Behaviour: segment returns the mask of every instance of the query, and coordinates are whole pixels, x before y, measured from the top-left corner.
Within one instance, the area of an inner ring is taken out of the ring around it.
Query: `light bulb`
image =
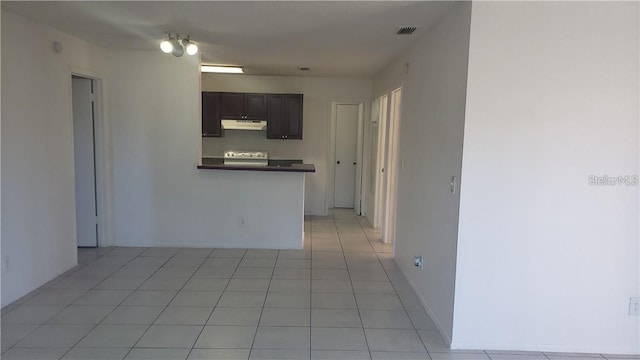
[[[197,45],[190,41],[189,38],[184,39],[180,40],[181,45],[183,46],[188,55],[193,55],[197,54],[198,50],[198,49]]]
[[[188,55],[193,55],[197,54],[198,50],[198,46],[195,44],[191,42],[188,42],[187,46],[186,44],[186,51]]]
[[[170,40],[171,39],[166,39],[162,41],[160,45],[161,50],[165,53],[171,53],[173,49],[173,45]]]

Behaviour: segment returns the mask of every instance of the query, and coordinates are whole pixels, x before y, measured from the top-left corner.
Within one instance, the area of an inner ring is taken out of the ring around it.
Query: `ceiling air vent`
[[[410,35],[414,33],[417,29],[417,27],[415,26],[402,26],[401,28],[400,26],[396,34],[399,35]]]

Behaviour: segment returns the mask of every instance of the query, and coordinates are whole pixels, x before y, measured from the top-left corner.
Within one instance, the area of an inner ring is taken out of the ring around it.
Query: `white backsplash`
[[[223,136],[219,138],[205,137],[202,142],[202,150],[203,157],[222,157],[225,150],[245,150],[266,151],[271,159],[303,159],[303,140],[276,140],[266,139],[266,131],[227,130],[223,130]]]

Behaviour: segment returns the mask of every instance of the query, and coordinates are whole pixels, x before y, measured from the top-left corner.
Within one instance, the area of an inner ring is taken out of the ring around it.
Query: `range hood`
[[[246,130],[261,131],[266,130],[267,122],[263,120],[228,120],[222,119],[221,121],[222,129],[227,130]]]

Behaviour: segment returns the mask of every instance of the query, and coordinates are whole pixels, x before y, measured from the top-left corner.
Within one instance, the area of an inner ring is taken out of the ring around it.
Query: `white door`
[[[335,163],[334,180],[334,207],[341,208],[354,208],[356,183],[358,123],[360,113],[358,104],[336,104],[336,111]]]
[[[73,125],[74,145],[75,173],[76,217],[77,247],[97,247],[97,220],[95,167],[94,126],[94,104],[92,100],[93,80],[73,76],[72,82]]]

